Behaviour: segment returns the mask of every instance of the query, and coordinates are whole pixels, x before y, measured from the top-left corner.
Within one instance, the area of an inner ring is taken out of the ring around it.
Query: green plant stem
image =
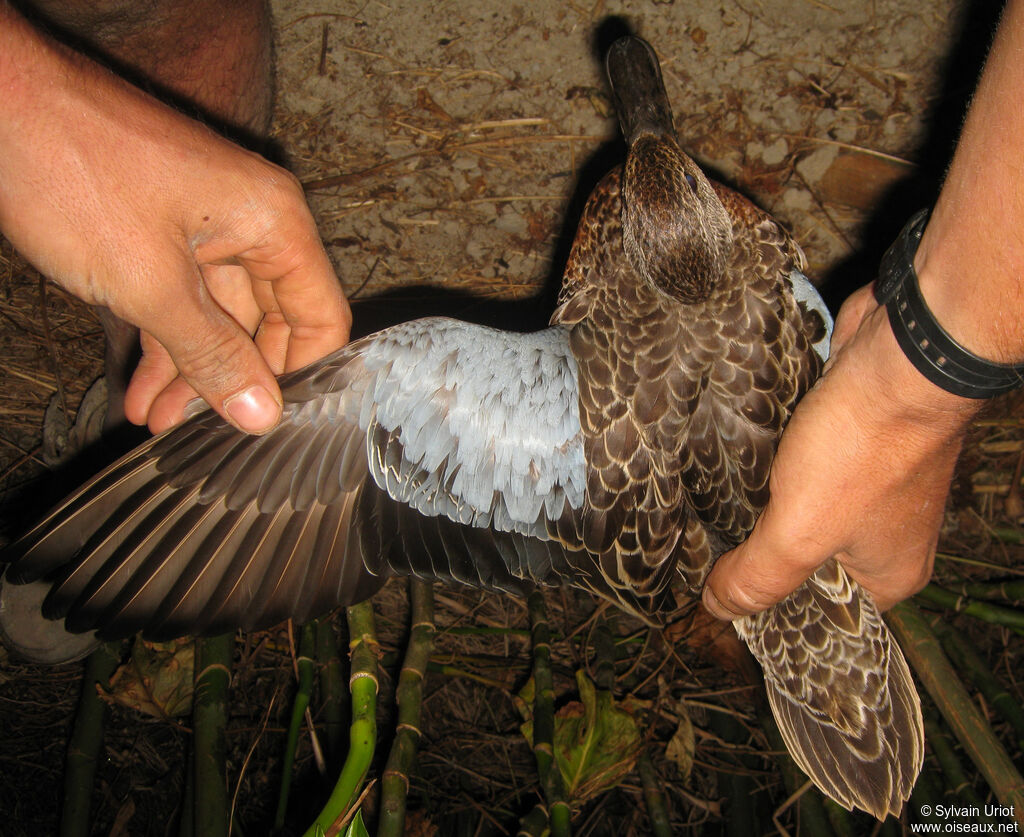
[[[372,605],[367,601],[348,608],[346,612],[350,637],[351,672],[350,679],[352,714],[349,752],[334,788],[323,809],[305,833],[305,837],[334,833],[334,825],[344,818],[357,798],[371,764],[376,744],[376,711],[378,684],[378,650]]]
[[[931,624],[941,642],[943,648],[956,668],[962,672],[984,697],[988,704],[1005,719],[1016,733],[1018,747],[1024,752],[1024,711],[1006,687],[1002,685],[982,659],[962,637],[939,619],[931,620]]]
[[[546,799],[551,837],[566,837],[570,832],[570,810],[565,795],[564,783],[554,757],[554,691],[550,657],[551,636],[543,595],[540,591],[535,591],[528,597],[528,611],[530,616],[533,651],[533,676],[535,688],[533,728],[533,748],[541,785]]]
[[[396,691],[397,707],[397,728],[382,780],[380,814],[378,837],[400,837],[404,832],[406,805],[411,774],[421,733],[422,688],[428,661],[433,650],[434,633],[433,590],[431,584],[410,578],[411,618],[410,636]]]
[[[445,676],[465,678],[481,684],[487,687],[506,692],[508,691],[508,684],[498,680],[481,675],[451,665],[429,662],[428,667],[428,673],[440,674]]]
[[[924,617],[914,605],[904,602],[891,610],[887,618],[909,662],[966,752],[985,778],[1003,805],[1012,806],[1019,825],[1024,826],[1024,779],[1014,765],[959,679],[956,672],[942,651],[938,640],[928,626]]]
[[[192,753],[192,748],[190,744],[186,752],[186,761],[184,786],[181,798],[178,837],[195,837],[195,818],[193,814],[195,806],[195,760]]]
[[[894,817],[890,816],[885,819],[872,834],[876,837],[902,837],[904,832],[899,821]]]
[[[651,825],[651,833],[656,837],[671,837],[672,831],[665,797],[662,789],[662,785],[657,776],[648,752],[644,750],[638,758],[638,768],[641,780],[646,808]]]
[[[530,630],[522,628],[479,626],[457,626],[445,628],[445,633],[449,635],[458,636],[506,636],[526,638],[530,638]]]
[[[228,833],[229,809],[226,775],[226,745],[225,734],[234,640],[234,635],[230,633],[196,640],[195,683],[193,707],[195,782],[194,804],[195,830],[196,837],[220,837]]]
[[[960,585],[959,589],[961,594],[969,597],[983,599],[1000,599],[1007,602],[1019,603],[1024,601],[1024,580],[1019,579],[1010,581],[967,583]]]
[[[765,833],[765,812],[757,810],[756,786],[752,776],[746,771],[755,766],[751,762],[751,757],[732,753],[722,753],[722,762],[734,764],[736,769],[721,769],[717,770],[719,794],[723,796],[723,811],[725,819],[723,834],[729,837],[753,836]],[[708,728],[723,741],[731,744],[744,745],[749,742],[749,731],[732,716],[725,713],[711,712],[708,718]]]
[[[345,684],[344,669],[338,647],[338,640],[333,619],[326,617],[316,621],[317,656],[319,671],[320,697],[324,721],[328,768],[328,775],[333,776],[341,760],[341,755],[347,743],[346,729],[350,721],[350,696]],[[344,644],[347,645],[348,634],[346,625],[344,632]]]
[[[943,819],[939,815],[937,806],[943,804],[944,798],[943,791],[937,776],[930,767],[928,759],[926,760],[923,769],[912,791],[910,799],[909,813],[914,821],[926,823],[942,823]]]
[[[821,795],[826,815],[832,827],[835,837],[855,837],[862,832],[852,813],[828,797]],[[899,821],[894,817],[888,817],[884,822],[880,834],[886,834],[894,828],[899,835]],[[816,787],[814,792],[818,793]]]
[[[929,584],[916,595],[915,599],[928,604],[972,616],[977,619],[1008,628],[1024,636],[1024,611],[980,601],[963,596],[934,584]]]
[[[550,664],[550,631],[542,592],[535,591],[529,596],[528,606],[532,629],[533,661],[533,674],[535,689],[533,728],[533,749],[542,787],[546,784],[548,775],[554,768],[553,744],[554,720],[553,679]]]
[[[983,802],[975,790],[944,731],[936,719],[925,713],[924,720],[924,727],[927,742],[940,766],[944,777],[946,786],[957,803],[966,807],[974,806],[981,810]]]
[[[314,668],[313,657],[315,645],[315,626],[310,622],[300,628],[300,645],[296,663],[298,683],[294,699],[282,763],[282,774],[274,825],[274,829],[278,831],[284,827],[297,747],[305,716],[312,694],[314,678]]]
[[[1000,540],[1007,543],[1014,543],[1018,544],[1024,542],[1024,530],[1006,527],[995,527],[991,532]]]
[[[90,807],[97,763],[102,746],[107,705],[98,694],[97,685],[106,686],[117,667],[121,657],[121,643],[103,643],[87,657],[82,680],[82,687],[66,755],[63,804],[60,827],[60,837],[87,837],[90,833]]]

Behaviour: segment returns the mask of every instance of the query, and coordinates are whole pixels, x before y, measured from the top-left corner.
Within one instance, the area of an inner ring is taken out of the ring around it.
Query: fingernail
[[[277,423],[280,408],[278,403],[262,385],[255,385],[226,399],[224,403],[225,411],[234,423],[245,432],[256,434],[267,432]]]
[[[724,606],[713,592],[710,586],[706,584],[703,589],[702,594],[702,601],[705,608],[716,618],[725,621],[733,621],[741,617],[734,613]]]

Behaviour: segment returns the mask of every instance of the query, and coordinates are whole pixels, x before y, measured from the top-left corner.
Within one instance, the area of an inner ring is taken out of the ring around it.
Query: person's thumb
[[[705,607],[716,618],[729,621],[759,612],[783,599],[811,575],[820,562],[812,549],[799,552],[786,548],[785,543],[772,535],[772,511],[770,503],[748,539],[718,559],[707,579],[703,590],[702,599]]]
[[[193,395],[187,384],[217,412],[234,426],[247,433],[259,434],[272,429],[280,419],[282,408],[281,393],[275,377],[248,333],[211,301],[207,305],[187,306],[173,317],[179,328],[162,326],[147,329],[155,341],[143,339],[143,356],[133,377],[125,407],[129,419],[146,422],[155,433],[180,421],[185,404]],[[175,378],[174,367],[181,377]]]

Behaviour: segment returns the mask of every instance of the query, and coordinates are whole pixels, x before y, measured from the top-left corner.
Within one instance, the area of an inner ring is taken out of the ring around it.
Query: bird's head
[[[705,300],[723,275],[732,249],[732,225],[729,215],[702,170],[679,148],[658,61],[651,47],[641,39],[632,36],[616,40],[607,54],[607,69],[623,134],[629,148],[623,176],[623,244],[628,261],[640,276],[674,298],[689,304]]]

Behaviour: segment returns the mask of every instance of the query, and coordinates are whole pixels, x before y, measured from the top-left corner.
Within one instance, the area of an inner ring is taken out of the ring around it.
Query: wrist
[[[919,246],[928,223],[928,212],[923,210],[913,215],[883,258],[872,292],[878,303],[885,306],[896,341],[916,369],[931,382],[956,395],[976,399],[987,399],[1020,387],[1024,382],[1024,365],[989,359],[969,350],[946,329],[924,297],[915,263],[920,263],[924,269],[937,260],[929,261],[927,249],[918,260]],[[971,323],[984,338],[994,338],[994,344],[1005,348],[1008,344],[994,324],[998,324],[999,312],[993,310],[988,318],[981,316],[986,309],[977,305],[977,297],[985,298],[990,286],[1000,284],[1000,277],[979,277],[973,284],[969,278],[966,286],[974,293],[964,298],[962,276],[948,271],[949,263],[938,259],[939,270],[927,270],[929,288],[936,292],[942,302],[940,307],[953,313],[957,331],[964,331],[964,323]],[[931,241],[944,240],[942,236],[932,233]],[[951,297],[950,290],[959,291],[956,298]]]
[[[894,427],[920,428],[921,432],[934,437],[936,441],[959,439],[985,402],[953,394],[927,379],[910,361],[895,337],[885,307],[876,305],[866,315],[856,336],[848,348],[860,357],[853,366],[865,370],[857,383],[863,387],[863,397],[881,407],[877,414]]]
[[[935,317],[954,340],[971,352],[994,363],[1013,364],[1024,362],[1024,285],[1020,279],[1024,258],[1024,244],[1019,235],[1003,234],[1000,230],[1014,231],[1017,220],[995,201],[982,212],[958,208],[957,200],[945,196],[946,189],[956,191],[957,182],[951,178],[928,221],[913,261],[922,295]]]

